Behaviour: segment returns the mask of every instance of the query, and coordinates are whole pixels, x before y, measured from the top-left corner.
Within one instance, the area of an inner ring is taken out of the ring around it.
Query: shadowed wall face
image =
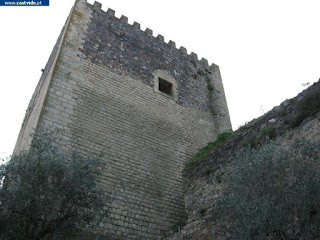
[[[205,61],[198,61],[195,55],[187,55],[185,51],[176,49],[172,43],[167,44],[162,41],[161,37],[155,38],[150,34],[150,30],[141,31],[137,24],[129,25],[125,17],[115,19],[113,11],[103,12],[98,3],[93,6],[81,0],[76,3],[65,26],[66,31],[59,49],[56,64],[50,67],[54,69],[47,92],[43,90],[45,97],[38,124],[59,129],[62,135],[61,148],[66,151],[74,149],[87,156],[104,153],[104,174],[100,181],[101,186],[105,189],[106,200],[105,207],[100,211],[108,213],[105,220],[92,226],[94,230],[112,238],[129,239],[158,239],[177,221],[184,211],[184,207],[181,172],[186,162],[194,152],[216,137],[218,133],[231,128],[228,111],[218,67],[214,65],[209,67]],[[21,137],[27,138],[24,132]]]
[[[113,15],[109,14],[98,9],[93,11],[93,16],[88,28],[88,32],[86,36],[83,51],[84,55],[94,63],[103,65],[113,69],[116,73],[125,74],[146,84],[153,87],[153,73],[158,70],[166,70],[169,74],[175,78],[179,87],[179,94],[178,103],[183,106],[197,108],[205,111],[209,111],[209,96],[206,79],[203,78],[198,74],[203,71],[213,72],[215,69],[197,60],[195,56],[190,56],[185,52],[175,48],[175,46],[169,45],[161,39],[153,37],[150,31],[144,32],[138,28],[128,24],[125,17],[118,19]]]

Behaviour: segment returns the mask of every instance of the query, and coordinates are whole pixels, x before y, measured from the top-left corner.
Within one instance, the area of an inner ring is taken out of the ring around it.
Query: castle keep
[[[194,52],[189,55],[184,47],[177,49],[174,42],[165,43],[161,35],[154,37],[150,29],[142,31],[138,23],[128,24],[128,19],[124,15],[118,20],[113,10],[102,11],[99,2],[91,5],[84,0],[77,0],[63,28],[28,107],[15,149],[15,153],[27,149],[31,142],[30,133],[39,126],[54,128],[61,132],[62,138],[59,143],[64,151],[75,150],[86,156],[95,156],[101,152],[105,153],[103,166],[104,174],[100,182],[108,197],[104,209],[109,214],[106,220],[94,226],[95,230],[113,239],[160,239],[163,235],[178,219],[184,211],[184,199],[182,187],[182,169],[192,154],[212,140],[220,133],[231,128],[228,110],[218,66],[214,65],[209,66],[206,59],[199,60]]]

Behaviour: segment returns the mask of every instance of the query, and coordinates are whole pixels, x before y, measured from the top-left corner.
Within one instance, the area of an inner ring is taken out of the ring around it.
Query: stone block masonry
[[[141,32],[139,23],[127,24],[127,17],[115,18],[113,10],[102,11],[99,2],[92,5],[83,0],[78,0],[73,8],[55,48],[53,56],[46,67],[45,72],[51,71],[50,75],[40,78],[40,86],[45,81],[48,85],[35,92],[35,97],[30,103],[16,147],[15,152],[28,148],[31,141],[29,136],[33,127],[44,126],[57,129],[62,133],[61,147],[64,151],[75,150],[86,156],[96,155],[101,152],[105,153],[103,168],[104,172],[99,185],[104,188],[106,197],[105,207],[100,211],[108,213],[104,221],[88,226],[92,231],[103,234],[111,239],[161,239],[163,235],[178,219],[184,211],[184,199],[182,187],[182,169],[194,152],[216,137],[220,133],[231,128],[227,105],[218,66],[214,65],[209,66],[206,60],[199,61],[194,53],[188,55],[185,48],[176,49],[174,42],[165,43],[162,36],[153,37],[150,29]]]
[[[222,236],[219,228],[214,220],[216,218],[214,208],[217,201],[223,196],[225,187],[224,177],[224,172],[229,172],[230,163],[235,160],[235,155],[239,152],[254,138],[264,129],[274,129],[276,138],[272,140],[286,148],[294,141],[303,138],[315,142],[320,140],[320,112],[308,117],[298,126],[293,128],[288,125],[287,119],[295,119],[297,106],[301,100],[313,93],[320,92],[320,81],[319,81],[292,99],[284,101],[281,105],[275,107],[270,111],[252,122],[248,125],[236,131],[233,137],[223,144],[215,149],[209,154],[196,162],[192,167],[185,168],[183,172],[183,186],[185,198],[185,208],[187,215],[187,220],[181,231],[183,240],[199,240],[226,239],[226,237]],[[177,236],[170,237],[165,240],[175,240]]]

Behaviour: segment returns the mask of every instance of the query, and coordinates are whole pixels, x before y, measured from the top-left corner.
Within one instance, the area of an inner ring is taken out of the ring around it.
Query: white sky
[[[152,1],[148,0],[100,0],[105,11],[109,7],[115,10],[119,18],[122,14],[128,17],[131,24],[134,20],[140,23],[143,30],[147,27],[153,30],[155,36],[159,33],[164,36],[167,43],[170,39],[175,41],[178,47],[183,46],[188,49],[188,54],[192,51],[198,54],[199,58],[203,57],[220,66],[222,76],[234,130],[248,121],[279,104],[286,99],[293,97],[304,89],[302,83],[315,82],[320,78],[320,0],[173,0]],[[10,155],[14,148],[27,106],[44,67],[72,6],[75,0],[50,0],[50,7],[0,7],[0,110],[2,115],[0,119],[0,158]]]

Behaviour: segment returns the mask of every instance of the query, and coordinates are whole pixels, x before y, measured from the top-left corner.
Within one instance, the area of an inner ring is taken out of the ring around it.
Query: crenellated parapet
[[[213,64],[209,65],[208,60],[204,58],[199,59],[197,54],[193,52],[189,53],[184,45],[177,49],[176,43],[171,40],[165,42],[163,35],[159,34],[155,37],[152,30],[148,28],[142,30],[140,24],[136,22],[129,24],[127,16],[116,17],[114,10],[109,8],[107,11],[102,10],[102,3],[96,2],[92,5],[83,0],[81,0],[83,6],[90,9],[92,17],[88,25],[84,40],[84,45],[82,49],[83,56],[95,64],[102,65],[107,67],[117,74],[125,75],[142,82],[150,87],[154,87],[154,73],[159,70],[164,71],[174,78],[177,84],[177,95],[176,99],[179,104],[192,108],[198,108],[205,111],[218,113],[222,111],[216,110],[225,106],[213,106],[218,103],[218,99],[225,96],[219,96],[219,92],[224,92],[219,90],[222,86],[220,73],[218,65]],[[213,97],[211,89],[215,88],[217,91]]]
[[[120,19],[115,16],[115,12],[114,10],[109,8],[106,12],[102,10],[102,4],[96,1],[93,5],[89,4],[91,3],[86,3],[90,5],[93,6],[94,11],[98,11],[105,15],[106,15],[107,18],[112,18],[114,22],[115,21],[118,21],[127,25],[128,29],[132,28],[140,32],[141,35],[146,35],[150,37],[155,44],[166,44],[168,48],[169,48],[173,51],[175,51],[175,54],[180,54],[185,57],[186,57],[191,61],[195,61],[200,65],[207,68],[214,70],[217,66],[214,64],[209,65],[208,60],[204,58],[200,59],[198,59],[197,53],[191,52],[189,55],[186,48],[182,46],[179,48],[176,47],[176,43],[174,41],[170,40],[166,43],[163,36],[160,33],[156,36],[153,35],[153,30],[147,28],[144,30],[141,29],[140,23],[135,22],[131,25],[128,21],[128,17],[121,15]]]

